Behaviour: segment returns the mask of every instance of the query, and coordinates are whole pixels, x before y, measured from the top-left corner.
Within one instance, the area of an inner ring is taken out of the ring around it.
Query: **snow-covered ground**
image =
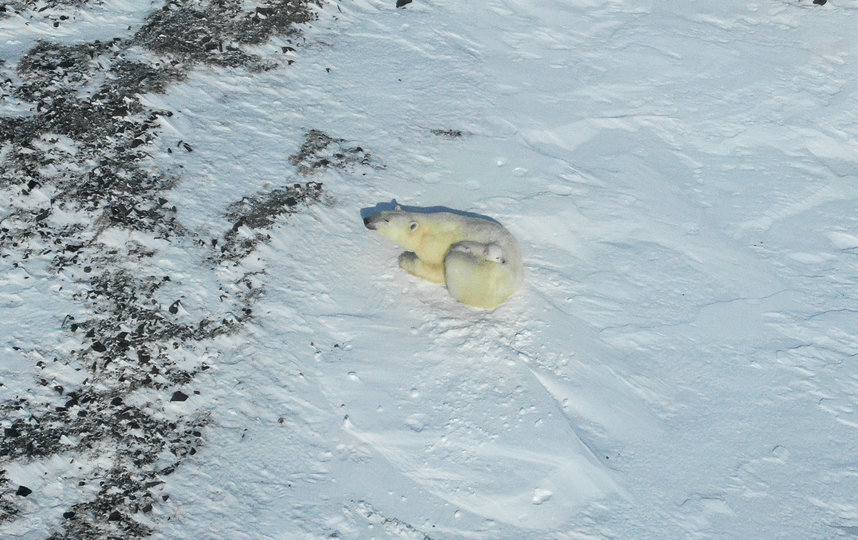
[[[143,226],[124,216],[89,223],[104,207],[83,195],[58,208],[61,179],[96,167],[90,152],[121,152],[112,134],[84,145],[73,136],[3,141],[3,236],[0,283],[4,452],[0,456],[0,532],[14,538],[111,534],[171,538],[838,538],[858,535],[858,42],[858,1],[683,2],[487,0],[483,2],[417,0],[398,10],[393,0],[326,1],[310,24],[197,53],[163,48],[151,15],[162,7],[109,1],[47,10],[77,17],[56,28],[36,3],[0,20],[0,49],[8,88],[25,88],[30,75],[19,67],[40,38],[71,45],[121,38],[112,48],[86,49],[93,61],[118,66],[122,59],[161,69],[174,57],[180,73],[126,85],[130,112],[149,119],[134,162],[156,178],[141,197]],[[528,271],[522,291],[492,313],[457,305],[443,288],[411,277],[396,266],[397,248],[363,228],[361,218],[394,200],[404,205],[452,207],[495,217],[518,237]],[[25,438],[55,405],[73,412],[83,404],[64,402],[71,390],[104,402],[104,419],[122,427],[93,441],[89,423],[55,442],[51,451],[26,451]],[[0,105],[7,118],[34,115],[33,101],[7,88]],[[39,165],[40,186],[20,187],[26,155],[62,157]],[[49,232],[82,239],[69,260],[50,254]],[[124,320],[150,320],[120,307],[136,299],[158,323],[139,336]],[[52,207],[41,234],[24,235],[26,211]],[[272,20],[266,3],[237,2],[242,10]],[[97,341],[111,319],[132,334]],[[93,76],[75,95],[91,96],[109,76]],[[168,433],[144,459],[133,453],[160,432]],[[122,270],[132,275],[114,289],[101,284]],[[93,354],[118,354],[102,366]],[[97,488],[107,476],[118,488]]]

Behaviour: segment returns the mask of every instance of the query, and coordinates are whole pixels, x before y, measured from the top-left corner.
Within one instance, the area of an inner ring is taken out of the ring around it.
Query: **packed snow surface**
[[[204,240],[253,233],[229,220],[230,204],[309,178],[325,187],[321,201],[264,226],[267,236],[234,263],[209,263],[190,244],[111,228],[98,238],[108,246],[135,240],[155,254],[142,262],[171,274],[163,305],[182,297],[176,317],[192,320],[217,306],[218,285],[250,275],[261,294],[238,329],[188,348],[186,361],[208,364],[182,387],[187,399],[165,403],[163,414],[206,414],[200,445],[157,487],[166,495],[139,517],[157,538],[834,538],[858,535],[858,38],[858,2],[831,0],[822,6],[795,0],[692,2],[485,0],[417,0],[398,10],[393,0],[327,1],[294,48],[280,35],[253,46],[260,57],[286,52],[290,61],[262,71],[201,63],[181,80],[140,97],[145,106],[172,112],[148,146],[152,166],[176,172],[179,181],[166,194],[178,223]],[[455,208],[496,218],[518,238],[525,259],[526,283],[512,299],[490,313],[457,304],[441,286],[418,280],[397,268],[398,249],[363,227],[362,218],[395,202],[406,206]],[[0,285],[3,398],[26,394],[34,384],[33,350],[68,349],[75,336],[59,328],[64,316],[86,308],[56,288],[57,273],[25,281],[20,267],[4,262]],[[0,463],[9,482],[1,490],[32,489],[15,516],[0,522],[4,537],[39,538],[62,529],[66,507],[91,496],[75,479],[100,466],[97,456],[72,448],[65,454]],[[57,35],[13,17],[2,20],[0,46],[9,68],[41,38],[71,43],[134,32],[148,13],[117,1],[79,8],[82,30]],[[308,133],[323,134],[340,166],[302,167]],[[25,114],[26,106],[4,101],[4,114]],[[140,391],[125,400],[148,404],[154,394]],[[179,140],[194,151],[176,151]]]

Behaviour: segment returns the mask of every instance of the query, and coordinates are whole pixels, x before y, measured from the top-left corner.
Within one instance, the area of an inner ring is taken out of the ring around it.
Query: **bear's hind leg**
[[[437,265],[429,264],[421,260],[414,252],[406,251],[399,256],[399,263],[400,267],[415,276],[423,279],[437,283],[445,283],[445,275],[444,266],[439,264]]]

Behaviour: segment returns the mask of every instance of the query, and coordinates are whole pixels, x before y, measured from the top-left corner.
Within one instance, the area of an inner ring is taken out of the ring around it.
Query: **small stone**
[[[63,513],[63,518],[68,519],[72,519],[76,515],[74,511],[68,511]]]
[[[171,401],[177,401],[181,402],[187,400],[189,396],[180,391],[175,391],[172,396],[170,400]]]
[[[115,510],[108,516],[108,521],[118,521],[122,519],[122,516],[120,512],[116,510]]]
[[[26,486],[20,485],[16,491],[16,495],[23,497],[26,497],[32,493],[32,490]]]
[[[107,350],[105,346],[99,341],[95,341],[92,345],[91,348],[97,352],[102,353],[106,351]]]

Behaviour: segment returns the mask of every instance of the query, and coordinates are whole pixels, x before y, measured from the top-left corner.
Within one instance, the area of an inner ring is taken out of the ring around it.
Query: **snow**
[[[157,538],[425,538],[831,538],[853,536],[858,528],[858,217],[858,109],[858,40],[847,30],[858,25],[858,2],[734,1],[711,3],[490,0],[479,2],[417,0],[398,10],[393,1],[326,2],[290,65],[259,73],[201,65],[163,94],[147,94],[145,104],[171,111],[151,149],[151,163],[182,176],[168,196],[179,222],[205,240],[230,230],[225,210],[232,201],[294,181],[296,166],[290,162],[307,130],[317,129],[372,153],[369,165],[315,172],[331,199],[280,219],[251,255],[233,265],[205,266],[198,252],[141,233],[109,228],[99,241],[117,248],[132,240],[157,252],[150,264],[174,276],[158,298],[166,305],[182,296],[180,317],[193,321],[210,310],[230,311],[214,301],[219,286],[252,273],[264,292],[242,330],[175,353],[211,365],[183,389],[190,399],[166,404],[168,414],[210,414],[202,445],[163,481],[166,495],[147,519]],[[397,249],[363,228],[360,214],[395,199],[402,204],[451,207],[493,216],[513,232],[522,245],[527,273],[522,291],[492,313],[457,305],[441,286],[419,281],[396,268]],[[53,288],[48,270],[26,285],[23,269],[4,266],[0,303],[7,323],[0,332],[4,400],[31,387],[33,360],[16,351],[67,347],[62,316],[84,309]],[[38,502],[1,526],[11,537],[38,538],[57,528],[64,505],[77,499],[71,482],[46,483],[44,473],[66,479],[69,460],[55,457],[4,464],[12,488],[26,484]],[[115,9],[118,32],[146,14],[107,2],[98,11]],[[29,41],[33,29],[5,18],[1,31]]]

